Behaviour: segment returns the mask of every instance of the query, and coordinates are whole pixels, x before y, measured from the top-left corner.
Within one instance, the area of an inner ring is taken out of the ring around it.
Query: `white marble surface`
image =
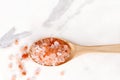
[[[118,0],[18,0],[0,0],[0,33],[0,37],[12,27],[15,26],[18,32],[26,31],[27,30],[32,32],[33,34],[27,38],[21,40],[21,45],[25,44],[29,44],[35,40],[42,37],[50,36],[54,36],[64,38],[74,42],[75,43],[83,45],[98,45],[111,44],[120,43],[120,1]],[[51,80],[49,79],[56,80],[120,80],[120,55],[118,54],[112,53],[114,54],[88,54],[80,56],[67,63],[63,65],[62,66],[49,68],[50,67],[42,67],[43,69],[40,76],[35,80]],[[7,68],[7,62],[8,64],[7,56],[12,53],[16,52],[15,47],[11,46],[10,48],[4,49],[0,48],[0,80],[10,80],[8,76],[14,72],[9,72]],[[64,76],[62,77],[57,74],[55,74],[61,70],[65,70],[66,72]],[[28,62],[29,67],[28,67],[29,70],[34,67],[30,67],[32,65],[37,65],[33,63]],[[66,6],[59,3],[61,1],[66,1]],[[61,12],[61,10],[56,11],[56,8],[60,9],[64,12]],[[65,7],[61,8],[60,8],[61,5]],[[21,78],[21,80],[26,80],[22,78]],[[65,9],[63,8],[66,7]]]

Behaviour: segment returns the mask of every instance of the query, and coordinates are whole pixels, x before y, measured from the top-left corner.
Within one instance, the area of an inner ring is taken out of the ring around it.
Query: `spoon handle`
[[[76,46],[77,53],[79,51],[85,52],[89,52],[87,53],[92,52],[97,52],[110,53],[120,53],[120,44],[114,44],[112,45],[105,45],[91,46]]]
[[[120,44],[114,44],[112,45],[105,45],[91,46],[86,46],[74,45],[74,47],[72,47],[72,53],[74,54],[70,54],[73,56],[71,57],[76,57],[83,54],[90,53],[120,53]]]
[[[87,47],[90,48],[92,52],[100,52],[113,53],[120,53],[120,44],[115,44],[111,45],[107,45],[95,46]]]

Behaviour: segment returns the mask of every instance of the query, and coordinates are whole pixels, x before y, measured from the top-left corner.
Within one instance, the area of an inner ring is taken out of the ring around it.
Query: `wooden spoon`
[[[105,45],[91,46],[84,46],[76,44],[73,43],[67,40],[66,40],[52,37],[48,37],[48,38],[41,39],[37,41],[34,42],[31,46],[29,52],[31,57],[34,62],[35,60],[35,62],[45,66],[57,66],[62,64],[74,58],[83,54],[96,52],[96,53],[100,52],[105,53],[120,53],[120,44]]]

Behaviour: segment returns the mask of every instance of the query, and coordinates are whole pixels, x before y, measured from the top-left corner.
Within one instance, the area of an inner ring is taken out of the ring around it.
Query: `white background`
[[[75,43],[83,45],[96,45],[111,44],[120,43],[120,1],[118,0],[93,0],[90,4],[80,8],[80,13],[66,23],[63,27],[59,29],[56,25],[58,25],[59,24],[54,24],[54,26],[50,27],[46,27],[42,26],[42,24],[48,17],[55,5],[57,4],[58,0],[0,0],[0,38],[5,33],[11,28],[12,28],[14,25],[17,30],[17,32],[21,32],[27,30],[32,32],[33,34],[29,38],[25,39],[25,42],[23,41],[24,44],[28,43],[28,44],[36,39],[43,37],[50,36],[55,36],[67,39],[74,42]],[[49,79],[56,80],[120,80],[120,55],[118,54],[112,53],[114,54],[88,54],[80,56],[64,65],[59,67],[55,67],[51,68],[45,67],[43,73],[41,73],[41,77],[37,80],[43,79],[41,80],[51,80]],[[7,55],[12,53],[16,51],[13,46],[10,48],[4,49],[0,49],[0,80],[9,80],[7,76],[11,73],[7,73]],[[68,11],[68,15],[74,11],[80,3],[79,4],[79,0],[75,0],[74,4],[72,6],[70,11]],[[67,70],[65,76],[61,78],[61,77],[57,76],[56,71],[59,71],[63,69]],[[84,2],[86,0],[80,0]],[[61,19],[64,21],[64,18]]]

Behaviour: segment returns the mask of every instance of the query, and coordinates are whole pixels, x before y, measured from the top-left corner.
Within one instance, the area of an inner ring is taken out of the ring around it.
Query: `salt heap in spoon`
[[[67,44],[68,43],[60,39],[51,37],[49,38],[45,38],[37,41],[33,43],[31,47],[30,46],[30,50],[29,52],[31,57],[35,62],[45,66],[56,66],[61,64],[64,63],[70,59],[70,53],[71,49],[69,45]]]

